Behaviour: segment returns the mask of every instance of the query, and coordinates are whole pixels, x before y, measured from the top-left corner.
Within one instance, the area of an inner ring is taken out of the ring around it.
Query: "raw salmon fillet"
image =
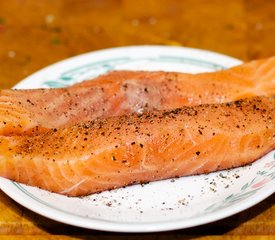
[[[192,74],[169,72],[117,71],[100,76],[94,80],[86,81],[67,88],[53,89],[13,90],[2,90],[0,93],[0,135],[25,134],[66,126],[71,126],[77,123],[94,119],[98,117],[103,117],[116,116],[135,112],[140,113],[155,110],[172,109],[186,105],[187,106],[208,103],[219,103],[231,101],[246,97],[258,95],[270,96],[275,95],[275,57],[267,59],[254,61],[226,70],[209,73]]]
[[[205,173],[241,166],[252,162],[275,148],[275,98],[256,97],[228,103],[218,104],[206,104],[190,107],[184,107],[172,110],[154,111],[142,114],[135,114],[111,117],[87,122],[68,127],[63,127],[33,136],[0,136],[0,176],[53,192],[71,196],[80,196],[133,184],[175,177]]]

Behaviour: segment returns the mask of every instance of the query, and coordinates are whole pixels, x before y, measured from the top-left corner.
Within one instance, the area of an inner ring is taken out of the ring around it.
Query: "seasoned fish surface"
[[[133,184],[170,178],[174,177],[206,173],[245,165],[252,162],[275,148],[275,98],[255,97],[229,103],[219,104],[207,104],[170,110],[154,111],[149,113],[118,116],[95,120],[70,126],[51,129],[46,132],[31,136],[0,136],[0,176],[23,183],[50,191],[70,196],[80,196]]]

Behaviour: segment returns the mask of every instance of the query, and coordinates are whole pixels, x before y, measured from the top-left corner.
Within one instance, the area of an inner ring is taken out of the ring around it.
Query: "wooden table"
[[[59,60],[85,52],[117,46],[149,44],[174,45],[206,49],[226,54],[243,60],[247,60],[275,55],[275,0],[233,0],[229,1],[209,0],[169,0],[84,0],[78,1],[68,0],[62,1],[46,0],[42,1],[30,0],[0,1],[0,88],[9,88],[33,72]],[[0,191],[0,239],[33,239],[124,239],[141,237],[145,239],[188,239],[192,238],[207,239],[275,239],[275,194],[250,209],[220,221],[202,226],[189,229],[157,234],[115,234],[83,229],[62,224],[42,217],[20,206]]]

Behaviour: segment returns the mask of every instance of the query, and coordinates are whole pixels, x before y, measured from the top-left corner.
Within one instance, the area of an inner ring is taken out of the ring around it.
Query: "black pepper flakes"
[[[33,103],[28,99],[27,98],[27,102],[34,106],[36,104]]]

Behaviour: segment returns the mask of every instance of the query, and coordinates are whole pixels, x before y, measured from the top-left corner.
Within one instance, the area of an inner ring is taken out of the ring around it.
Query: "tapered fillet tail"
[[[251,82],[252,83],[251,87],[244,91],[238,96],[236,97],[241,98],[248,97],[254,94],[257,95],[263,95],[270,96],[275,95],[275,57],[271,57],[266,59],[256,60],[246,63],[245,64],[246,67],[244,68],[240,66],[237,66],[231,69],[231,74],[236,76],[237,77],[242,78],[242,76],[246,76],[246,80]]]
[[[275,148],[275,98],[256,97],[254,98],[223,104],[207,104],[191,107],[184,107],[168,111],[155,111],[144,114],[134,114],[100,119],[71,126],[57,129],[52,129],[45,133],[41,133],[34,136],[0,136],[0,176],[50,191],[70,196],[80,196],[142,182],[152,181],[174,177],[206,173],[245,165],[256,160]]]

